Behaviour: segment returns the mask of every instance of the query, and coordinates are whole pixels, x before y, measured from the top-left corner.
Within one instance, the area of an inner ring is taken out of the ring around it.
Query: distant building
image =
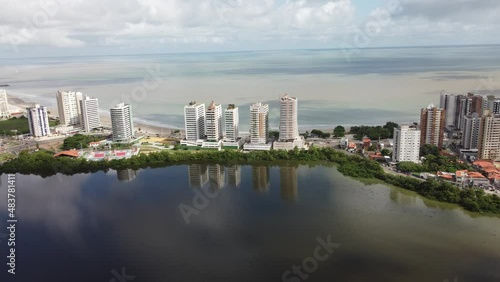
[[[457,96],[453,94],[447,93],[445,91],[441,91],[440,104],[440,108],[445,110],[445,127],[455,126],[455,122],[457,106],[458,103]]]
[[[269,105],[258,102],[250,106],[250,131],[249,129],[250,137],[250,143],[244,145],[244,150],[270,150],[272,145],[268,144],[269,126]]]
[[[223,123],[222,122],[222,108],[220,104],[216,104],[212,101],[208,107],[206,111],[206,140],[210,142],[217,142],[222,139],[223,135],[222,128]]]
[[[421,119],[420,126],[421,136],[420,145],[431,144],[437,146],[438,148],[442,148],[443,144],[445,121],[445,110],[437,108],[432,103],[426,108],[421,109]]]
[[[80,125],[80,118],[81,112],[80,102],[82,99],[82,93],[78,92],[66,91],[58,91],[56,95],[60,122],[60,125],[67,126]]]
[[[286,94],[282,94],[279,99],[280,105],[280,119],[279,136],[279,140],[273,143],[274,149],[290,150],[296,147],[303,148],[304,144],[303,140],[299,134],[298,129],[298,99],[294,97],[290,97]]]
[[[230,142],[236,142],[239,136],[239,108],[237,107],[233,104],[229,104],[226,110],[225,111],[225,141]]]
[[[478,159],[490,159],[495,161],[500,160],[500,115],[494,115],[486,111],[486,113],[481,119],[479,135],[478,154]]]
[[[472,114],[472,98],[468,96],[460,95],[459,94],[458,101],[458,107],[456,115],[456,122],[455,127],[460,130],[463,129],[464,124],[464,117],[469,115]]]
[[[37,137],[50,136],[50,130],[49,125],[47,107],[42,107],[37,104],[33,107],[27,108],[27,115],[30,132],[31,136]]]
[[[89,97],[90,96],[86,96],[80,101],[81,123],[82,128],[85,132],[89,132],[95,129],[101,127],[99,111],[98,99]]]
[[[11,113],[10,113],[7,95],[7,92],[4,90],[0,90],[0,118],[5,119],[5,118],[9,118],[11,117]]]
[[[500,99],[494,99],[492,109],[492,113],[496,115],[500,114]]]
[[[185,127],[186,136],[186,140],[195,142],[198,140],[204,139],[205,135],[205,104],[200,104],[194,101],[184,107]]]
[[[398,128],[394,128],[394,136],[393,159],[394,162],[398,162],[407,161],[417,163],[419,162],[420,140],[421,131],[416,128],[406,125],[402,125]]]
[[[113,142],[124,143],[129,143],[133,138],[135,133],[133,123],[133,117],[131,107],[129,104],[120,103],[110,109],[112,129],[113,135]]]
[[[468,116],[464,116],[464,124],[462,138],[462,148],[467,150],[474,149],[478,149],[479,135],[481,118],[479,117],[478,113],[474,113]]]

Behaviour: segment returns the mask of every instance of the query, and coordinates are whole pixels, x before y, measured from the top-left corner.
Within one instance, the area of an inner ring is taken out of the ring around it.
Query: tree
[[[339,125],[335,127],[333,133],[335,137],[344,137],[345,135],[345,128],[343,126]]]
[[[384,156],[389,156],[391,152],[389,149],[385,148],[381,150],[381,154]]]
[[[420,156],[424,156],[424,157],[429,155],[438,156],[439,156],[439,149],[437,146],[430,144],[423,144],[425,145],[421,146],[420,152]]]

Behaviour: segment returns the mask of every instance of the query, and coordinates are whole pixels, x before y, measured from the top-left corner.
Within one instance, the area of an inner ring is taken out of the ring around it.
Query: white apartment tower
[[[10,114],[7,96],[7,92],[4,90],[0,90],[0,118],[10,118]]]
[[[196,141],[202,139],[204,139],[205,135],[205,104],[200,104],[194,101],[184,107],[185,127],[186,136],[186,140],[191,141]]]
[[[457,98],[458,97],[453,94],[446,93],[443,91],[441,91],[440,102],[440,108],[445,110],[445,127],[450,126],[455,126],[455,119],[457,107]]]
[[[237,107],[233,104],[229,104],[226,110],[225,111],[225,141],[228,142],[236,142],[239,136],[239,108]]]
[[[30,131],[31,135],[35,137],[50,136],[50,131],[48,118],[47,107],[42,107],[37,104],[33,107],[27,108],[27,114]]]
[[[478,155],[478,159],[490,159],[496,161],[500,160],[500,115],[494,115],[486,112],[481,119],[479,134]]]
[[[410,127],[407,125],[402,125],[398,128],[394,128],[394,138],[393,161],[396,162],[406,161],[418,163],[419,161],[420,139],[420,131],[416,128]]]
[[[80,102],[81,121],[80,122],[82,128],[85,132],[89,132],[97,128],[101,127],[100,121],[99,110],[98,99],[89,97],[90,96],[85,96]]]
[[[258,102],[250,106],[250,144],[267,144],[268,140],[269,130],[269,105]]]
[[[465,149],[478,149],[479,135],[481,118],[480,118],[478,113],[474,113],[464,117],[464,125],[462,139],[462,147]]]
[[[82,99],[82,93],[78,92],[66,91],[59,91],[56,95],[58,107],[59,116],[60,120],[60,124],[65,126],[78,125],[80,124],[80,114],[81,116],[80,107],[80,102]]]
[[[298,113],[297,115],[298,107],[298,102],[296,97],[290,97],[286,94],[282,94],[279,100],[280,102],[280,112],[279,141],[292,141],[297,140],[300,138],[298,130]]]
[[[206,133],[205,131],[207,141],[212,142],[217,142],[222,139],[223,135],[222,128],[223,128],[222,117],[222,107],[220,104],[216,104],[212,101],[209,105],[206,111]]]
[[[113,138],[113,141],[116,142],[125,143],[130,142],[134,135],[133,117],[131,107],[129,104],[120,103],[110,109]]]

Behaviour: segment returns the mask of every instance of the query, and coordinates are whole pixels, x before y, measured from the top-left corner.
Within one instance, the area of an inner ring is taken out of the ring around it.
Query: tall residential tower
[[[112,129],[113,135],[113,141],[121,143],[127,143],[131,141],[134,136],[135,132],[134,131],[132,110],[130,105],[121,103],[110,109]]]

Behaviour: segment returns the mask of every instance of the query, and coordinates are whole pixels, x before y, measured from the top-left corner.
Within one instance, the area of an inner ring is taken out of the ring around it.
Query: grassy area
[[[12,154],[10,153],[1,153],[0,156],[0,163],[3,162],[7,161],[14,158],[16,157]]]

